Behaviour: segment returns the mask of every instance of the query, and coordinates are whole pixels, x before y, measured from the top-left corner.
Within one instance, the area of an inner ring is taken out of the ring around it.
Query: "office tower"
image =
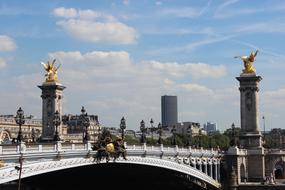
[[[169,126],[176,125],[176,124],[178,121],[177,102],[177,96],[171,96],[165,95],[161,97],[161,114],[162,126]]]

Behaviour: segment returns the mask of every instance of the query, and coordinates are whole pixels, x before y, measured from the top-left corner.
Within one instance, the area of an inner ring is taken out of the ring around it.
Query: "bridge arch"
[[[128,190],[133,189],[139,185],[140,189],[195,189],[200,190],[206,188],[196,183],[192,178],[179,172],[175,172],[172,170],[139,164],[119,163],[106,162],[98,164],[94,164],[89,166],[83,166],[52,172],[23,179],[23,185],[29,185],[41,189],[41,187],[57,190],[60,189],[70,189],[80,186],[81,189],[90,189],[90,186],[85,185],[91,183],[94,189],[101,189],[103,184],[103,189],[118,189],[122,188]],[[46,182],[47,178],[50,181],[47,187]],[[208,188],[212,190],[216,188]]]
[[[179,173],[188,176],[189,180],[198,184],[203,187],[211,187],[211,189],[217,189],[220,187],[220,183],[206,174],[201,171],[187,165],[176,162],[172,160],[163,159],[157,158],[147,157],[129,156],[127,160],[119,159],[114,163],[126,164],[143,165],[152,166],[165,169],[171,170]],[[52,172],[84,166],[97,164],[92,157],[88,158],[70,158],[55,160],[44,160],[28,163],[23,163],[22,178],[40,175],[46,173]],[[11,181],[17,180],[19,175],[18,171],[14,170],[14,165],[4,169],[0,176],[0,181],[3,183]],[[103,164],[107,162],[103,162],[98,164]]]
[[[9,146],[3,146],[0,150],[0,160],[5,163],[0,169],[0,184],[16,180],[18,179],[19,173],[17,169],[21,165],[18,160],[23,160],[22,174],[22,178],[26,178],[32,176],[37,176],[46,173],[68,169],[74,169],[78,167],[97,164],[93,157],[98,152],[90,150],[91,145],[87,143],[83,146],[80,144],[65,144],[58,143],[54,144],[40,144],[32,146],[31,145],[27,146],[24,144]],[[203,186],[211,187],[211,189],[217,189],[221,187],[220,180],[220,160],[221,158],[219,152],[212,150],[194,149],[190,148],[188,149],[176,147],[148,147],[144,145],[140,147],[133,146],[127,147],[128,160],[120,159],[116,160],[116,163],[123,163],[140,165],[153,166],[159,168],[167,169],[188,176],[187,178],[192,179]]]

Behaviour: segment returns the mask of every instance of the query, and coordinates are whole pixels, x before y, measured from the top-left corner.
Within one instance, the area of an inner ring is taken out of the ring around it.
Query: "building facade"
[[[65,135],[64,136],[65,141],[70,142],[82,142],[83,137],[86,129],[82,126],[82,123],[80,119],[80,115],[75,115],[69,114],[67,115],[63,115],[62,118],[62,123],[65,128],[66,126],[67,131]],[[98,116],[96,115],[89,115],[90,121],[90,125],[88,128],[88,132],[90,136],[90,141],[96,141],[101,130],[101,128],[98,121]]]
[[[0,144],[10,144],[17,141],[16,140],[19,130],[19,126],[16,124],[14,115],[1,115],[0,118]],[[22,131],[23,137],[25,142],[29,142],[36,141],[39,139],[42,132],[42,120],[32,118],[31,116],[27,117],[26,117],[24,126],[23,124],[22,127]]]
[[[175,125],[176,129],[176,133],[178,134],[185,135],[189,135],[193,137],[195,136],[202,135],[206,135],[206,131],[204,130],[200,127],[200,123],[194,122],[180,122]]]
[[[176,124],[178,121],[177,96],[173,96],[166,95],[162,96],[161,97],[161,117],[162,125],[163,127],[176,125]]]
[[[206,122],[208,123],[204,124],[204,130],[209,134],[217,132],[217,123],[210,122]]]

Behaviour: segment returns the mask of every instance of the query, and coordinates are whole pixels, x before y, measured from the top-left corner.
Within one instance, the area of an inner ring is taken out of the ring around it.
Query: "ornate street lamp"
[[[158,125],[158,132],[159,136],[158,140],[158,144],[162,144],[162,136],[161,138],[162,134],[162,126],[160,122]]]
[[[231,126],[232,130],[232,146],[235,146],[236,145],[235,134],[235,125],[233,122]]]
[[[177,145],[176,138],[176,129],[175,125],[174,125],[171,131],[173,136],[172,143],[172,145]]]
[[[58,127],[61,123],[60,113],[57,111],[54,113],[53,123],[55,127],[55,132],[54,139],[52,140],[56,141],[60,141],[61,140],[58,133]]]
[[[152,136],[152,144],[153,142],[153,133],[155,129],[153,125],[154,122],[152,118],[151,118],[150,122],[151,128],[150,128]]]
[[[191,146],[192,130],[191,125],[189,125],[187,129],[187,135],[189,135],[187,139],[187,146]]]
[[[15,118],[15,122],[19,125],[19,129],[17,138],[17,142],[22,142],[23,139],[21,126],[25,123],[24,112],[21,108],[21,107],[17,110],[17,114]]]
[[[198,135],[199,139],[198,138],[199,141],[199,148],[203,147],[202,146],[202,132],[200,128],[199,133],[199,137]]]
[[[263,136],[265,142],[265,132],[266,134],[265,129],[265,116],[262,116],[263,124]]]
[[[124,117],[123,116],[120,123],[121,135],[122,139],[124,139],[124,134],[126,127],[126,122]]]
[[[142,144],[146,143],[146,138],[145,134],[146,130],[145,126],[145,122],[142,120],[140,123],[140,130],[142,134],[141,136],[141,140],[140,140]]]
[[[35,139],[36,135],[35,137],[35,131],[33,127],[31,133],[32,142],[35,143],[36,140]]]
[[[83,138],[83,142],[86,142],[90,140],[90,136],[88,132],[88,128],[90,125],[90,119],[86,111],[85,110],[84,106],[82,106],[80,118],[81,123],[82,127],[85,127],[85,134]]]

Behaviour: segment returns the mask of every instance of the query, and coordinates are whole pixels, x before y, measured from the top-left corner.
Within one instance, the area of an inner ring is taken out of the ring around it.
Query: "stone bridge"
[[[21,178],[24,178],[65,169],[79,167],[88,165],[106,163],[106,160],[99,163],[95,163],[93,156],[97,152],[91,150],[91,144],[65,144],[58,143],[54,144],[35,144],[27,145],[23,144],[17,145],[4,145],[0,146],[0,184],[2,184],[19,179],[19,174],[20,160],[22,160],[22,169]],[[158,167],[168,169],[182,174],[186,174],[191,181],[203,187],[207,188],[209,187],[217,189],[221,188],[220,179],[220,164],[221,156],[218,151],[212,149],[210,150],[185,148],[173,147],[163,147],[163,145],[157,147],[153,146],[146,146],[145,144],[140,146],[134,145],[127,145],[127,160],[122,159],[120,158],[116,160],[116,163],[138,164]]]

